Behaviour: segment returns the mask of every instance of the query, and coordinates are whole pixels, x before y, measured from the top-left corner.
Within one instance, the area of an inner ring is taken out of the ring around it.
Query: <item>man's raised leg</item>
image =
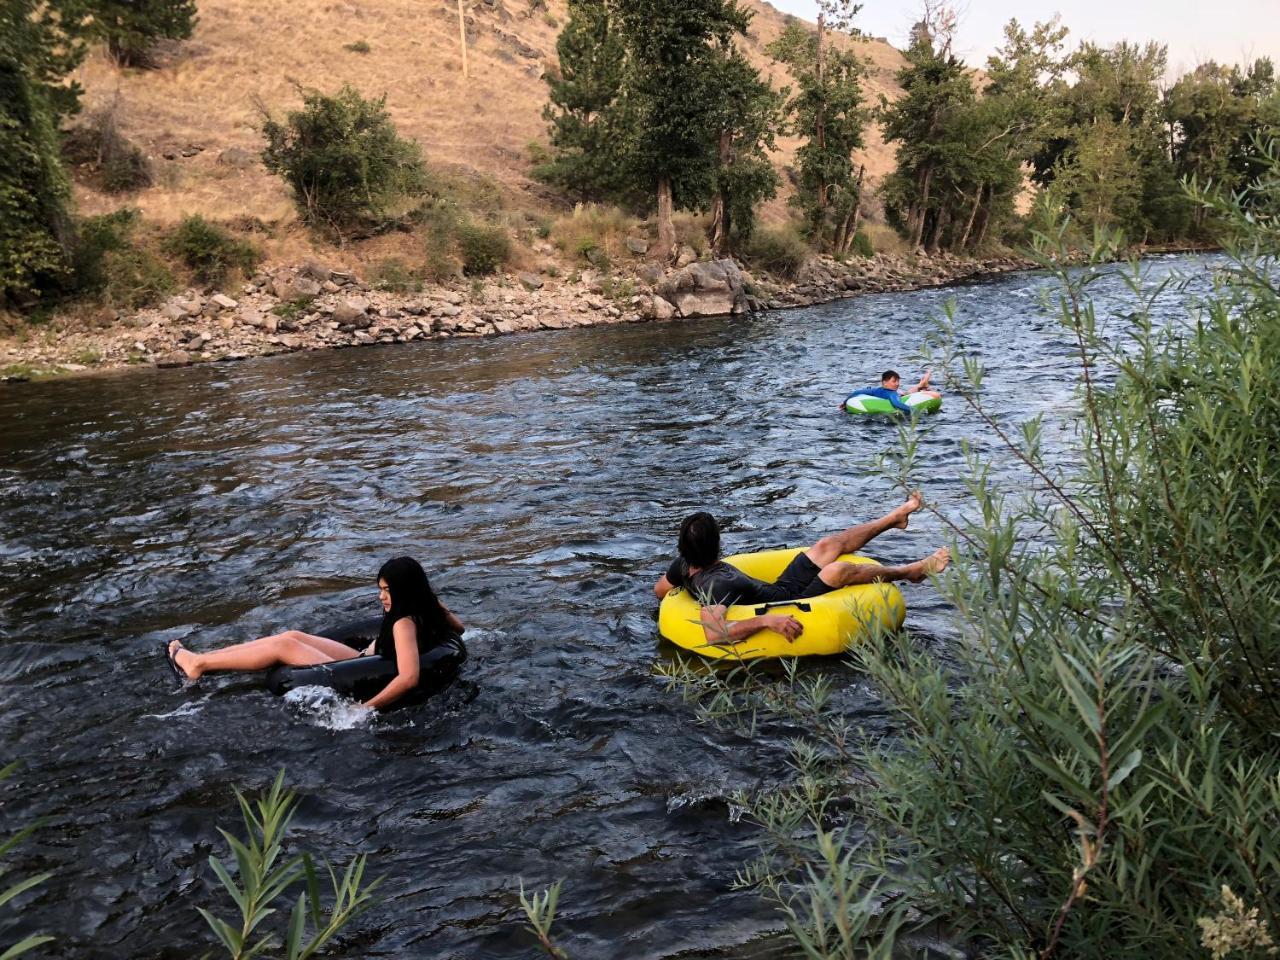
[[[837,561],[824,566],[819,573],[820,579],[833,588],[879,582],[906,581],[914,583],[920,582],[930,575],[942,572],[950,562],[949,548],[942,547],[923,559],[901,566],[884,566],[876,564],[859,564]]]
[[[839,533],[823,537],[805,553],[820,569],[832,563],[842,554],[855,553],[880,534],[890,529],[907,529],[910,515],[922,507],[922,497],[919,491],[913,491],[905,502],[897,508],[879,519],[851,527]]]

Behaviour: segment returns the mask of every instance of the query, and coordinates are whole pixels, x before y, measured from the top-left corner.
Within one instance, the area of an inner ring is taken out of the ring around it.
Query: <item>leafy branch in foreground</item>
[[[568,954],[555,944],[551,936],[552,926],[555,920],[557,905],[563,882],[561,879],[541,893],[536,893],[531,897],[527,897],[522,880],[520,884],[519,901],[528,922],[528,928],[536,938],[541,949],[554,960],[568,960]]]
[[[249,960],[276,949],[276,933],[258,933],[263,921],[279,911],[275,904],[301,885],[285,931],[284,942],[286,960],[305,960],[315,954],[356,917],[374,905],[372,893],[381,879],[365,884],[366,855],[359,855],[339,874],[330,864],[324,864],[332,886],[332,905],[326,910],[321,905],[319,876],[309,852],[286,858],[283,841],[296,811],[297,795],[285,788],[283,769],[267,794],[252,803],[236,791],[246,828],[246,839],[242,841],[226,830],[219,830],[230,846],[237,864],[235,877],[219,858],[210,855],[209,865],[240,910],[239,922],[230,923],[201,908],[197,908],[233,960]]]
[[[47,871],[20,880],[0,890],[0,906],[7,904],[15,898],[47,880],[52,874]],[[0,952],[0,960],[12,960],[36,947],[53,940],[52,936],[37,934],[26,937]],[[0,859],[23,842],[41,825],[37,822],[23,827],[14,834],[0,843]],[[18,768],[20,762],[14,761],[0,769],[0,783],[8,779]],[[7,868],[0,862],[0,878],[7,872]]]
[[[1034,419],[1021,424],[989,403],[986,371],[954,316],[945,321],[932,363],[984,434],[966,447],[968,505],[948,522],[958,549],[952,568],[936,585],[955,610],[956,628],[945,658],[906,633],[873,636],[850,655],[874,685],[893,724],[892,737],[853,735],[851,746],[828,743],[827,722],[808,717],[786,690],[760,695],[760,676],[713,672],[681,684],[716,718],[732,718],[737,704],[756,722],[794,722],[801,731],[790,744],[791,778],[740,799],[748,818],[761,825],[761,858],[740,875],[776,899],[805,955],[813,960],[888,952],[922,956],[916,937],[938,937],[986,956],[1123,960],[1206,955],[1257,960],[1271,955],[1280,909],[1274,885],[1280,864],[1280,581],[1280,392],[1280,245],[1280,154],[1267,145],[1262,179],[1231,198],[1188,189],[1222,227],[1228,268],[1215,270],[1213,289],[1178,317],[1169,308],[1170,294],[1189,300],[1186,288],[1149,282],[1138,263],[1127,269],[1105,264],[1117,241],[1099,232],[1090,264],[1066,267],[1065,230],[1038,240],[1063,327],[1074,346],[1079,385],[1073,439],[1063,442]],[[895,470],[905,490],[917,486],[913,423]],[[1094,295],[1103,282],[1111,299],[1105,314]],[[795,684],[794,671],[773,684]]]

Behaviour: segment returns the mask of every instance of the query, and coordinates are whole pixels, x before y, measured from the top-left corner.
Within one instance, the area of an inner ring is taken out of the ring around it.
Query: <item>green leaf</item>
[[[11,960],[45,943],[52,942],[54,937],[46,935],[31,935],[13,945],[0,954],[0,960]]]
[[[1127,754],[1108,779],[1107,786],[1108,790],[1113,790],[1127,778],[1140,763],[1143,755],[1141,749],[1135,749]]]

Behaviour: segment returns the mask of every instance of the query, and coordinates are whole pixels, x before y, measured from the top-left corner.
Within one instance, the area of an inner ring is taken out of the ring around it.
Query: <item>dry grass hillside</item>
[[[289,4],[264,4],[251,0],[201,0],[196,35],[165,53],[160,70],[121,70],[96,50],[79,71],[87,110],[118,103],[125,133],[147,152],[155,165],[156,185],[130,196],[109,196],[78,187],[79,210],[94,214],[125,205],[139,207],[150,221],[166,224],[195,211],[220,221],[250,216],[266,223],[288,224],[294,216],[286,188],[255,161],[261,144],[257,103],[280,114],[300,103],[294,83],[330,91],[347,82],[367,96],[385,95],[388,108],[402,133],[417,140],[432,164],[491,177],[509,194],[526,196],[531,207],[553,202],[528,176],[527,143],[545,134],[543,69],[555,61],[555,39],[566,14],[565,0],[469,0],[467,4],[469,78],[463,79],[455,0],[296,0]],[[746,52],[781,85],[786,73],[772,64],[763,47],[782,31],[788,18],[760,0],[746,0],[756,14]],[[903,57],[885,42],[858,44],[872,64],[868,98],[897,94],[894,75]],[[873,179],[889,171],[893,156],[873,130],[864,159]],[[285,229],[268,248],[274,257],[297,256],[308,242],[301,232]],[[790,163],[796,143],[787,139],[775,158],[781,168]],[[765,217],[781,217],[784,205],[775,200]]]

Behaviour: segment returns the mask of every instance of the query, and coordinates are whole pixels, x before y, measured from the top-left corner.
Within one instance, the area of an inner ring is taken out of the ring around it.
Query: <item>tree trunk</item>
[[[463,0],[457,0],[457,7],[459,26],[463,78],[467,79],[469,75],[468,64],[468,58]]]
[[[980,207],[985,185],[980,184],[975,193],[974,201],[967,221],[961,236],[956,246],[956,250],[963,251],[967,244],[977,217],[978,209]]]
[[[825,92],[823,77],[823,51],[822,46],[825,24],[825,11],[820,11],[817,20],[817,36],[815,50],[815,69],[819,98],[815,115],[815,142],[819,156],[822,156],[825,146]],[[823,178],[817,183],[816,202],[817,213],[816,218],[820,236],[825,225],[828,200],[828,186]]]
[[[911,242],[914,247],[919,247],[922,243],[933,172],[933,165],[929,164],[921,169],[917,177],[919,188],[917,192],[916,210],[911,227]]]
[[[729,199],[725,194],[724,188],[720,185],[715,195],[711,212],[710,244],[717,257],[723,257],[727,249],[731,224],[731,216],[729,206]],[[730,131],[725,130],[721,132],[719,144],[719,158],[722,171],[732,163],[732,139]]]
[[[669,177],[663,176],[658,178],[657,191],[657,218],[658,234],[657,247],[651,252],[655,258],[661,260],[669,258],[675,249],[676,239],[673,217],[673,201],[672,184]]]
[[[986,202],[982,204],[979,212],[978,225],[978,233],[974,245],[975,248],[980,248],[985,241],[990,221],[990,205],[994,197],[994,188],[988,186],[987,191]]]
[[[950,207],[944,204],[939,209],[933,223],[925,248],[927,253],[934,253],[938,250],[944,231],[950,220]]]

